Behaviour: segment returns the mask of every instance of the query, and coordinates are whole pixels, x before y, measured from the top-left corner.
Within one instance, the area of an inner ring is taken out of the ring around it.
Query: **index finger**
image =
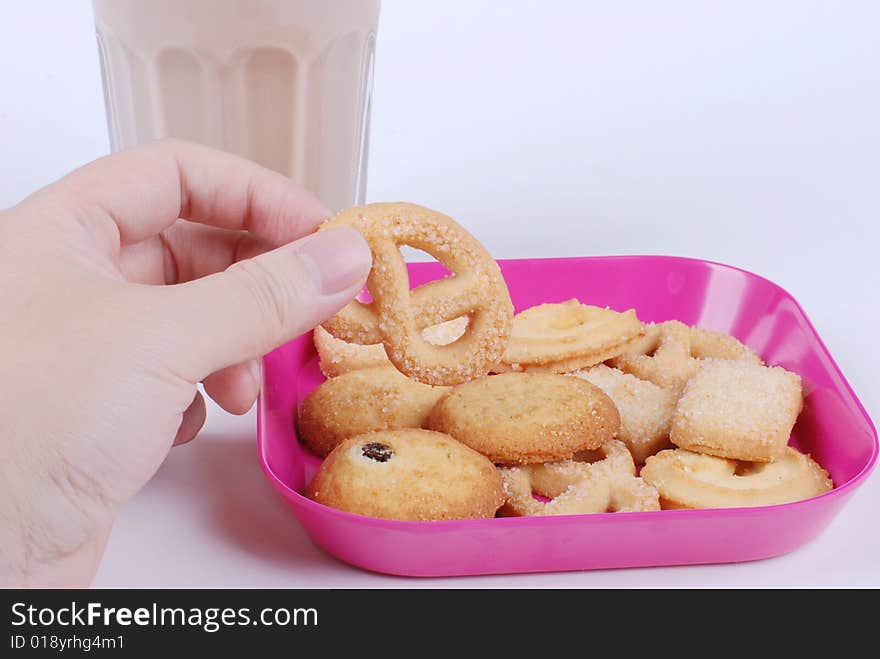
[[[225,229],[246,230],[261,239],[275,245],[284,244],[313,232],[330,213],[319,200],[284,176],[240,157],[199,145],[177,141],[162,141],[114,154],[88,164],[41,191],[39,196],[61,193],[76,211],[92,219],[108,222],[107,229],[118,228],[121,245],[135,243],[158,234],[180,218]]]

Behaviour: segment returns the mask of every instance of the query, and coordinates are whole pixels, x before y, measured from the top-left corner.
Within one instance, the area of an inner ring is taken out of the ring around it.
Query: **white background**
[[[775,280],[799,298],[870,413],[880,412],[878,372],[880,201],[880,2],[631,2],[456,0],[385,0],[380,28],[369,193],[370,200],[411,200],[443,210],[465,223],[497,257],[661,253],[694,256],[736,264]],[[232,418],[212,407],[204,435],[193,445],[175,450],[152,483],[122,511],[97,580],[97,585],[410,586],[880,586],[879,480],[874,475],[819,540],[786,557],[745,565],[594,572],[424,581],[384,577],[348,567],[316,549],[262,477],[254,449],[254,417]],[[108,152],[96,49],[88,0],[0,0],[0,207],[7,206],[79,164]]]

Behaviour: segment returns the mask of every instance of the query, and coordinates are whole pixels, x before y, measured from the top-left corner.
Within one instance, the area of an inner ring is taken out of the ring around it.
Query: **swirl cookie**
[[[510,340],[500,364],[495,369],[500,372],[515,371],[566,373],[589,367],[621,354],[628,345],[643,334],[643,326],[632,309],[622,314],[606,308],[583,305],[576,298],[563,303],[543,304],[525,310],[514,316]]]
[[[760,364],[761,360],[753,351],[734,338],[720,332],[688,326],[675,320],[646,326],[644,336],[630,344],[621,355],[609,360],[608,365],[679,394],[688,379],[693,376],[703,359],[726,359]]]
[[[422,427],[435,404],[449,389],[442,387],[434,387],[411,380],[390,366],[349,372],[324,382],[304,399],[299,416],[299,437],[316,455],[325,456],[344,440],[371,431]]]
[[[799,376],[779,367],[769,367],[745,361],[705,360],[695,375],[688,382],[678,403],[671,422],[670,439],[675,445],[696,452],[745,461],[771,462],[783,454],[803,403],[801,380]]]
[[[443,396],[429,416],[427,427],[449,434],[499,464],[526,464],[568,459],[578,451],[598,448],[614,437],[620,426],[620,418],[613,403],[601,390],[585,381],[565,376],[539,373],[509,373],[475,380],[459,386]]]
[[[319,356],[319,363],[322,373],[327,377],[335,377],[350,371],[381,366],[390,366],[383,344],[362,345],[337,339],[319,325],[314,331],[313,336],[314,343]],[[423,329],[422,336],[430,344],[440,346],[451,344],[463,335],[470,319],[466,316]]]
[[[383,342],[388,359],[403,373],[414,379],[432,385],[455,385],[487,374],[503,355],[509,337],[513,307],[506,284],[497,264],[483,246],[460,225],[445,215],[413,204],[385,203],[351,208],[328,220],[319,230],[341,225],[351,226],[360,231],[371,248],[374,263],[366,282],[373,301],[367,304],[355,300],[323,325],[325,329],[339,339],[368,345]],[[411,291],[407,268],[400,250],[402,244],[421,249],[437,259],[452,273],[451,277],[427,283]],[[461,337],[446,346],[431,345],[421,334],[423,328],[466,315],[470,317],[470,323]]]
[[[659,491],[663,509],[692,508],[720,508],[766,506],[792,502],[816,496],[832,489],[833,484],[827,472],[808,456],[791,447],[786,447],[781,456],[774,463],[748,463],[695,453],[684,449],[666,450],[648,459],[641,473],[643,479]]]
[[[672,418],[677,402],[677,397],[674,392],[604,365],[599,365],[589,369],[570,374],[590,382],[604,391],[612,400],[620,413],[621,425],[617,438],[625,443],[636,463],[642,464],[647,457],[672,446],[669,440],[669,435]]]
[[[490,461],[447,435],[428,431],[411,429],[370,433],[349,439],[338,446],[322,464],[306,491],[306,496],[322,504],[351,513],[383,519],[423,521],[492,518],[504,500],[501,476]]]

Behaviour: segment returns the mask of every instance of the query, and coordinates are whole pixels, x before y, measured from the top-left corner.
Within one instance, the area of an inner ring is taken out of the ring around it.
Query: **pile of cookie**
[[[359,229],[371,247],[375,261],[367,283],[372,302],[354,302],[313,333],[325,381],[304,400],[298,413],[299,438],[323,461],[305,494],[317,502],[346,511],[376,518],[425,521],[513,516],[533,516],[771,505],[808,498],[832,489],[831,477],[809,457],[787,444],[804,401],[800,376],[778,367],[766,366],[752,350],[726,334],[671,321],[645,325],[633,309],[623,313],[570,300],[531,307],[514,316],[509,294],[497,264],[479,243],[449,217],[411,204],[374,204],[345,211],[324,226],[346,224]],[[430,253],[451,271],[450,277],[411,290],[400,246],[407,244]]]

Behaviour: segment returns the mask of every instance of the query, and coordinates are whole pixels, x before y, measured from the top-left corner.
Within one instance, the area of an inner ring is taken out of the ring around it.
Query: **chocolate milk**
[[[372,75],[380,0],[93,0],[112,148],[116,150],[161,137],[183,138],[236,153],[287,175],[320,197],[331,209],[338,210],[363,201]]]

